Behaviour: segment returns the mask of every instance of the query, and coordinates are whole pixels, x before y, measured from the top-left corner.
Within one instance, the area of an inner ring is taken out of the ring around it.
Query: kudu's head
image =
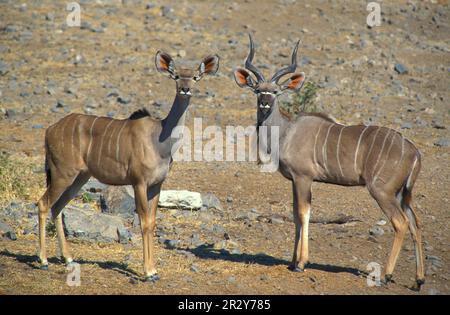
[[[204,75],[211,75],[216,73],[219,67],[219,55],[209,55],[203,59],[199,65],[197,64],[193,65],[188,62],[180,62],[180,64],[175,64],[174,60],[169,54],[162,51],[158,51],[155,58],[156,69],[161,73],[169,75],[171,79],[175,80],[176,84],[177,95],[188,98],[192,95],[192,88],[194,84],[202,79]]]
[[[305,74],[302,72],[295,72],[297,67],[297,52],[299,44],[298,41],[292,54],[292,59],[290,65],[279,70],[272,76],[270,80],[266,80],[260,70],[252,64],[252,61],[255,53],[253,40],[249,33],[250,47],[250,51],[245,62],[245,68],[239,67],[235,69],[234,74],[235,80],[239,87],[249,87],[257,96],[257,102],[258,110],[262,115],[263,117],[268,115],[272,110],[276,102],[278,96],[287,91],[295,91],[300,90],[305,80]],[[290,77],[285,80],[281,83],[278,82],[289,73]],[[254,77],[249,73],[253,73]]]

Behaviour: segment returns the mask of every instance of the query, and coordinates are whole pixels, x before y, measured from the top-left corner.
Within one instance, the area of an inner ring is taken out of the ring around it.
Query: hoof
[[[40,265],[39,269],[42,270],[48,271],[49,267],[48,269],[48,264],[44,264],[46,265]]]
[[[386,274],[385,277],[384,281],[381,282],[385,285],[388,285],[390,283],[395,283],[394,279],[393,281],[392,278],[392,274]]]
[[[425,282],[425,280],[423,279],[417,279],[415,283],[411,288],[411,290],[418,292],[420,291],[421,287]]]
[[[160,279],[160,276],[156,274],[152,274],[154,275],[147,276],[145,277],[145,281],[147,282],[154,283]]]
[[[304,268],[300,268],[300,267],[294,265],[290,265],[288,268],[290,271],[295,272],[303,272],[305,271]]]

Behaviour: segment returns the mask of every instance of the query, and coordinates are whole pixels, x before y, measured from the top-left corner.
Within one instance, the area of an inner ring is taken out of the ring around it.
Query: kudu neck
[[[161,132],[159,135],[157,143],[159,147],[159,151],[161,156],[166,157],[170,155],[177,150],[173,147],[175,143],[179,143],[179,137],[182,133],[180,131],[176,131],[173,138],[172,135],[173,131],[178,127],[183,127],[185,123],[186,115],[190,100],[190,96],[181,96],[177,94],[174,101],[172,106],[167,116],[161,122],[162,127]]]

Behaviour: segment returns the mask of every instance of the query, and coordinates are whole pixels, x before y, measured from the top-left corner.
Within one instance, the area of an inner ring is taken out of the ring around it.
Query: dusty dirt
[[[367,28],[365,1],[309,1],[247,1],[230,2],[192,1],[81,1],[83,28],[66,27],[65,3],[58,1],[3,1],[0,5],[0,58],[9,69],[0,75],[0,150],[12,153],[16,160],[32,164],[39,169],[28,179],[33,188],[26,202],[36,201],[46,188],[41,169],[44,161],[44,129],[69,112],[82,112],[91,99],[98,105],[91,113],[124,118],[144,105],[156,115],[166,115],[174,96],[174,83],[155,72],[153,59],[157,49],[198,60],[209,52],[221,55],[220,73],[199,83],[192,99],[188,125],[192,127],[193,117],[202,117],[204,125],[254,125],[256,112],[254,95],[237,87],[232,77],[232,68],[242,65],[247,52],[247,33],[251,31],[257,43],[256,62],[268,73],[287,63],[294,41],[301,38],[302,69],[310,80],[320,84],[316,106],[346,124],[368,122],[397,129],[417,144],[423,155],[423,168],[415,188],[415,202],[423,225],[427,271],[426,282],[420,294],[449,294],[449,147],[434,145],[440,139],[449,139],[450,30],[448,1],[391,1],[382,3],[382,26]],[[81,287],[66,286],[66,270],[57,257],[56,238],[49,238],[50,271],[37,270],[37,238],[35,234],[22,235],[20,225],[16,225],[18,240],[0,239],[0,292],[7,294],[399,294],[418,294],[407,288],[413,283],[415,271],[412,241],[407,237],[394,274],[395,283],[385,287],[369,288],[366,284],[366,267],[369,262],[385,263],[394,236],[388,222],[381,237],[369,237],[369,231],[384,215],[363,187],[351,188],[314,184],[312,217],[328,217],[341,213],[354,216],[358,221],[345,224],[310,224],[310,267],[303,273],[292,273],[287,269],[294,241],[291,186],[281,175],[261,173],[254,162],[182,162],[174,165],[162,189],[182,189],[213,193],[220,198],[224,210],[204,220],[196,213],[180,217],[162,208],[157,223],[169,238],[181,240],[174,250],[157,243],[157,266],[162,279],[154,285],[140,281],[142,256],[140,240],[131,244],[95,244],[71,240],[70,245],[76,261],[81,264]],[[277,213],[285,220],[272,224],[266,220],[236,220],[236,213],[253,209],[269,216]],[[214,224],[221,225],[239,250],[215,249],[210,245],[223,239],[223,234],[206,231]],[[123,105],[107,95],[114,87],[131,102]],[[199,233],[204,246],[190,246],[188,240],[193,233]],[[408,73],[400,75],[393,68],[397,62],[408,67]],[[62,108],[55,107],[59,99],[65,104]],[[433,265],[430,255],[441,262]]]

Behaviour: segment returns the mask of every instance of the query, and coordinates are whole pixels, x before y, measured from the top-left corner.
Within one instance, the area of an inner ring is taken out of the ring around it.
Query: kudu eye
[[[200,80],[200,76],[194,76],[193,79],[195,81],[199,81]]]
[[[179,79],[179,75],[175,74],[173,74],[171,75],[172,79],[177,80]]]

